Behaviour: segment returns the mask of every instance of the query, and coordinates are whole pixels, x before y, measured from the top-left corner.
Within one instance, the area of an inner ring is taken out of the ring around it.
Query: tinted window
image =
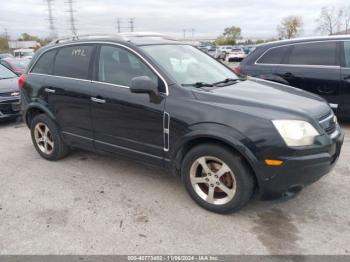
[[[98,81],[110,83],[118,85],[126,86],[130,86],[132,78],[139,76],[148,76],[156,83],[158,83],[158,77],[142,62],[140,58],[126,50],[118,47],[106,46],[102,46],[100,51],[99,66]]]
[[[66,47],[59,49],[55,60],[54,73],[55,75],[60,76],[76,78],[81,79],[88,79],[89,64],[91,56],[93,50],[93,46],[74,46],[70,47]]]
[[[344,46],[345,62],[345,66],[349,68],[350,68],[350,41],[346,41],[345,43],[344,41]]]
[[[282,60],[288,49],[288,46],[282,46],[284,47],[279,47],[273,48],[267,51],[258,61],[258,63],[267,64],[281,64],[282,62]]]
[[[318,43],[298,44],[293,46],[289,59],[289,64],[302,65],[324,65],[329,66],[336,65],[336,42],[324,42],[322,43]]]
[[[41,56],[35,65],[31,72],[35,73],[46,74],[52,74],[52,70],[54,58],[54,56],[56,52],[56,50],[52,50],[54,51],[49,51],[45,53],[42,55]]]

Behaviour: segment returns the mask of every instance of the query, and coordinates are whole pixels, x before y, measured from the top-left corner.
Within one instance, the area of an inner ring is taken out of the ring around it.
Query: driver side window
[[[100,50],[99,60],[98,81],[103,82],[109,83],[117,85],[129,87],[133,78],[140,76],[147,76],[158,85],[158,77],[140,58],[128,51],[123,48],[112,46],[102,46]]]

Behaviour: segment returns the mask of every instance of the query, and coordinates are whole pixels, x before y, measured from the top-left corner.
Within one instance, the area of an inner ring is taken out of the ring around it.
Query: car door
[[[277,73],[292,85],[291,86],[297,87],[324,97],[330,104],[338,104],[339,100],[340,77],[339,44],[337,41],[322,41],[320,42],[313,42],[293,44],[289,53],[286,64],[282,65],[278,70],[284,70]]]
[[[129,89],[131,79],[138,76],[148,76],[160,86],[164,84],[155,73],[140,56],[136,55],[131,49],[122,46],[110,45],[101,45],[98,51],[98,55],[95,65],[96,71],[92,89],[92,115],[95,145],[96,149],[109,152],[118,153],[154,164],[162,164],[164,151],[163,126],[163,115],[165,103],[165,96],[162,95],[160,101],[151,101],[149,94],[139,94],[131,93]]]
[[[342,59],[341,64],[341,98],[339,106],[339,110],[341,114],[348,116],[349,116],[350,112],[350,40],[342,41],[342,45],[341,50],[342,50],[341,55]]]
[[[91,78],[89,75],[91,56],[92,58],[96,46],[92,45],[76,45],[60,47],[55,56],[54,61],[53,74],[45,78],[44,87],[43,89],[48,106],[55,117],[61,129],[65,139],[74,146],[75,142],[85,149],[93,149],[93,134],[90,110],[91,110],[90,92]]]

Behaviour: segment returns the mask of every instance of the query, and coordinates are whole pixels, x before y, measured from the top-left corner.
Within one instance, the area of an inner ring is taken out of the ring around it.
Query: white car
[[[215,58],[222,59],[224,60],[226,56],[226,54],[230,52],[231,51],[233,47],[231,46],[219,46],[216,51]]]
[[[14,57],[19,58],[25,58],[32,59],[34,55],[34,49],[17,49],[12,53],[14,53]]]
[[[224,60],[228,62],[239,62],[243,60],[247,55],[246,54],[242,48],[234,48],[229,52],[227,53]]]

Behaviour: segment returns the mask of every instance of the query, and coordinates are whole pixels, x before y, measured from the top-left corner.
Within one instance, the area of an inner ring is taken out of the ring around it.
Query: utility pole
[[[52,38],[52,39],[56,37],[56,30],[54,24],[54,20],[52,10],[52,4],[53,0],[45,0],[47,1],[48,15],[49,26],[50,34],[50,38]]]
[[[121,22],[120,18],[117,18],[117,29],[118,33],[121,33]]]
[[[66,2],[69,6],[69,8],[67,12],[70,14],[70,28],[73,35],[77,35],[77,30],[75,25],[75,21],[74,14],[75,11],[73,7],[73,0],[67,0],[67,2]]]
[[[7,41],[9,40],[9,37],[7,28],[5,28],[4,31],[4,36]]]
[[[183,39],[186,39],[186,29],[183,29]]]
[[[194,37],[195,29],[193,28],[192,27],[191,32],[192,39],[194,39]]]
[[[134,32],[134,18],[130,18],[129,20],[130,26],[130,32]]]

